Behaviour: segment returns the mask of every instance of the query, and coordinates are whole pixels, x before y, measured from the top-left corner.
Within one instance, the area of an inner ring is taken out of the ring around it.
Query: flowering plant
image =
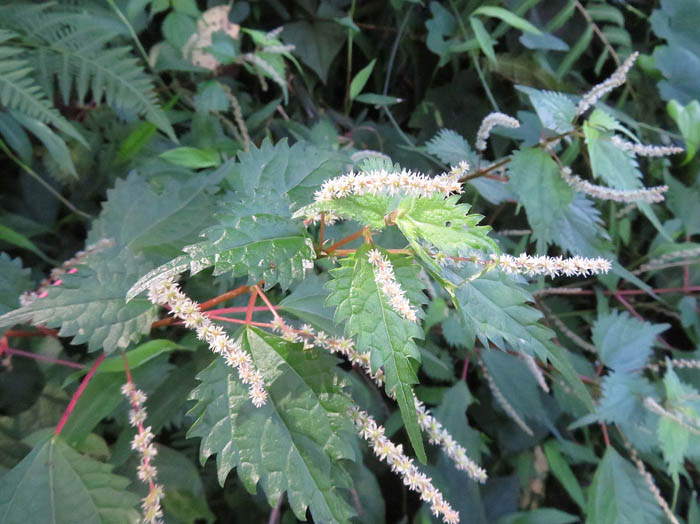
[[[676,175],[693,166],[698,141],[690,128],[694,106],[669,105],[682,135],[646,123],[627,100],[644,87],[638,76],[663,73],[598,25],[623,16],[618,8],[578,1],[554,17],[530,2],[516,13],[497,6],[431,2],[424,10],[392,1],[397,54],[407,33],[434,59],[436,84],[448,68],[468,67],[494,110],[454,119],[441,87],[433,84],[399,124],[398,98],[388,95],[395,54],[389,58],[383,94],[364,92],[378,73],[374,59],[359,70],[352,65],[353,39],[373,24],[353,1],[345,18],[323,1],[309,23],[306,3],[218,5],[203,12],[192,2],[109,2],[110,12],[66,4],[21,6],[19,19],[8,8],[0,39],[7,56],[21,56],[15,76],[36,69],[38,83],[26,76],[33,104],[18,105],[0,92],[0,147],[24,175],[43,181],[44,169],[102,173],[105,195],[92,195],[87,184],[66,185],[71,198],[48,192],[68,210],[56,230],[75,235],[74,248],[44,254],[34,243],[0,229],[1,237],[38,258],[32,274],[19,260],[0,254],[0,385],[14,400],[0,412],[1,457],[0,510],[4,522],[218,522],[245,514],[250,521],[381,522],[620,522],[692,521],[699,511],[693,488],[699,454],[698,355],[685,347],[700,342],[697,304],[695,182],[686,187]],[[493,47],[505,32],[518,34],[546,73],[556,64],[560,82],[505,82],[495,74],[510,58]],[[549,15],[551,33],[575,14],[606,55],[581,70],[603,79],[591,87],[570,70],[588,43],[568,43],[532,24]],[[348,65],[340,109],[323,114],[326,83],[344,86],[330,73],[334,37],[343,27]],[[94,106],[72,126],[52,104],[53,83],[67,104],[91,94]],[[667,30],[676,13],[666,5],[655,12],[652,28],[675,46]],[[146,26],[158,28],[161,12],[163,39],[146,52],[138,36]],[[85,19],[119,31],[88,44]],[[46,156],[25,151],[24,128],[46,144]],[[105,157],[91,163],[79,154],[87,145],[92,136]],[[63,74],[41,62],[48,52],[66,55]],[[144,61],[122,60],[126,36]],[[141,97],[137,104],[115,87],[120,80]],[[447,85],[461,90],[472,81],[460,74]],[[47,37],[25,24],[31,15],[40,20]],[[309,38],[325,41],[324,53],[313,55]],[[72,230],[78,217],[86,218],[87,237]],[[118,112],[104,131],[100,109]],[[11,226],[33,231],[31,223],[12,216]],[[283,28],[262,27],[277,17]],[[140,10],[150,5],[148,25]],[[111,79],[103,94],[101,74]]]

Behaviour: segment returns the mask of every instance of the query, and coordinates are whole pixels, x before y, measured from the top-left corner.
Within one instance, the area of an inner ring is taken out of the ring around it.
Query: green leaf
[[[332,61],[340,50],[346,39],[346,33],[340,29],[335,21],[312,20],[314,21],[300,21],[285,24],[281,37],[284,42],[295,46],[294,54],[317,74],[325,85]]]
[[[526,20],[506,9],[494,6],[483,6],[474,10],[473,14],[476,15],[480,14],[486,16],[499,19],[512,27],[520,30],[524,32],[531,33],[537,35],[541,34],[541,31]]]
[[[255,409],[248,396],[248,388],[240,382],[235,372],[218,358],[198,376],[201,383],[191,394],[197,403],[190,413],[197,418],[187,437],[201,436],[201,463],[216,452],[217,473],[222,486],[231,468],[238,467],[238,476],[248,491],[254,493],[259,482],[272,507],[286,490],[290,506],[298,519],[305,519],[307,507],[316,522],[345,522],[353,515],[352,510],[340,492],[350,487],[350,480],[339,461],[354,458],[351,431],[346,412],[351,402],[340,390],[334,370],[336,359],[321,350],[302,350],[300,344],[292,344],[253,328],[247,328],[241,339],[244,349],[249,352],[257,369],[262,373],[269,396],[268,403]]]
[[[373,268],[367,257],[370,246],[364,245],[352,256],[341,261],[341,267],[330,272],[333,278],[327,285],[332,290],[327,303],[337,305],[336,322],[346,321],[345,331],[348,336],[356,336],[358,351],[371,351],[371,364],[374,372],[383,366],[386,377],[386,392],[396,397],[409,438],[420,461],[425,462],[425,454],[418,424],[412,385],[417,383],[416,369],[421,356],[413,340],[423,338],[423,333],[419,325],[402,317],[392,309],[375,280]],[[422,283],[417,279],[418,267],[407,257],[387,255],[393,266],[397,281],[406,292],[407,297],[414,307],[419,306],[425,300],[422,294]]]
[[[112,474],[112,467],[79,454],[57,437],[36,446],[24,460],[0,479],[0,520],[6,524],[25,524],[29,522],[79,522],[87,524],[98,524],[107,523],[120,524],[138,520],[139,514],[134,508],[138,502],[138,497],[126,491],[129,479]]]
[[[0,315],[19,307],[19,296],[30,288],[32,284],[29,268],[22,268],[22,262],[20,258],[11,259],[7,253],[2,252],[0,255]]]
[[[103,203],[103,209],[98,220],[94,221],[88,237],[87,244],[93,244],[104,238],[113,238],[117,246],[137,252],[146,249],[167,248],[167,253],[177,254],[183,245],[197,240],[200,231],[213,223],[211,213],[216,201],[208,192],[220,181],[225,169],[226,164],[213,174],[192,176],[190,171],[168,166],[160,186],[148,181],[145,176],[133,173],[125,179],[117,179],[114,188],[107,191],[107,201]]]
[[[469,21],[478,43],[481,49],[487,57],[494,65],[497,61],[493,46],[493,40],[479,18],[474,16],[470,16]]]
[[[381,107],[382,106],[394,105],[403,101],[403,99],[393,96],[379,94],[373,93],[362,93],[355,98],[355,101]]]
[[[637,374],[641,373],[649,358],[655,338],[671,326],[667,324],[652,324],[633,317],[628,312],[620,312],[615,310],[598,318],[592,328],[592,340],[599,350],[601,360],[605,365],[618,372]]]
[[[196,169],[211,167],[215,167],[221,164],[220,154],[215,150],[207,150],[191,147],[179,147],[167,151],[159,155],[163,159],[172,164],[189,168]]]
[[[584,495],[580,485],[569,465],[552,441],[548,441],[543,447],[550,468],[553,474],[562,485],[573,501],[575,501],[582,510],[585,510],[586,503]]]
[[[326,281],[319,276],[312,273],[303,280],[285,297],[278,304],[281,310],[292,314],[301,320],[309,323],[317,328],[330,333],[337,331],[335,323],[333,319],[335,310],[325,304],[330,292],[324,286]]]
[[[533,230],[533,234],[538,242],[538,251],[543,251],[545,247],[555,239],[558,223],[564,218],[567,209],[574,199],[574,193],[567,183],[562,179],[559,168],[552,158],[544,150],[537,148],[523,148],[514,153],[508,169],[510,180],[508,184],[525,208],[529,222]]]
[[[129,300],[148,288],[153,281],[168,275],[176,275],[189,269],[193,275],[213,265],[215,275],[231,273],[235,276],[246,276],[252,285],[263,279],[267,289],[279,283],[286,290],[294,280],[302,279],[308,269],[308,265],[316,256],[311,241],[302,225],[290,219],[288,205],[283,198],[269,197],[265,194],[257,194],[249,201],[240,201],[233,193],[218,198],[222,212],[216,216],[218,224],[207,229],[201,234],[206,240],[183,248],[187,254],[176,258],[145,275],[126,294]]]
[[[428,198],[403,198],[397,207],[398,215],[395,223],[414,248],[422,241],[434,246],[439,252],[452,256],[457,256],[462,252],[469,250],[490,251],[497,252],[498,248],[495,242],[487,236],[490,226],[476,226],[484,216],[475,214],[467,214],[470,208],[469,204],[458,204],[459,196],[455,195],[445,199],[439,195]]]
[[[15,231],[7,226],[0,224],[0,240],[28,250],[39,256],[43,260],[47,262],[51,262],[45,254],[28,238],[24,235]]]
[[[443,128],[425,144],[427,153],[436,157],[442,162],[448,165],[458,165],[460,161],[467,161],[472,168],[477,164],[478,158],[471,148],[469,144],[460,134],[453,130]]]
[[[376,57],[366,66],[359,71],[352,80],[350,86],[349,92],[350,100],[354,100],[361,92],[369,78],[374,68],[376,61]]]
[[[677,100],[670,100],[667,105],[667,111],[678,127],[685,141],[686,154],[684,163],[688,163],[695,155],[700,145],[700,102],[697,100],[690,101],[684,108]]]
[[[529,99],[537,114],[543,127],[551,130],[557,133],[566,133],[573,129],[572,121],[575,119],[576,107],[572,100],[564,93],[549,91],[544,91],[525,86],[515,86],[518,90],[528,95]]]
[[[61,169],[76,179],[78,176],[71,155],[70,151],[64,140],[50,129],[48,125],[35,118],[30,117],[16,110],[9,111],[13,118],[42,142],[51,156],[57,163]]]
[[[654,499],[643,478],[633,465],[619,455],[613,447],[607,447],[605,455],[597,469],[592,482],[589,493],[586,523],[594,524],[659,524],[665,521],[661,509]]]
[[[37,299],[27,306],[8,313],[0,317],[0,327],[30,322],[34,324],[60,328],[59,336],[72,336],[72,344],[88,344],[89,351],[103,350],[108,353],[120,349],[124,349],[150,331],[152,322],[157,318],[156,308],[145,298],[126,303],[124,297],[128,289],[143,271],[145,262],[142,258],[131,255],[118,256],[113,249],[97,253],[90,257],[86,265],[80,265],[76,274],[65,273],[61,285],[48,287],[48,296]]]
[[[570,524],[580,522],[579,516],[570,514],[554,508],[538,508],[528,511],[524,511],[513,513],[499,519],[496,524]]]
[[[344,157],[325,149],[300,141],[289,147],[286,138],[274,145],[266,138],[259,147],[252,146],[250,151],[238,153],[238,162],[231,167],[227,180],[237,192],[244,193],[267,192],[271,196],[289,194],[289,201],[299,207],[310,202],[319,185],[328,178],[336,176],[346,170]]]
[[[669,360],[667,360],[667,370],[663,379],[667,398],[664,408],[670,410],[686,424],[684,425],[670,417],[663,416],[659,417],[658,436],[658,444],[662,451],[665,460],[668,465],[669,474],[675,477],[683,470],[683,464],[685,457],[692,454],[691,449],[700,449],[700,437],[697,432],[690,431],[689,426],[697,428],[700,417],[700,401],[697,390],[689,384],[680,380]]]

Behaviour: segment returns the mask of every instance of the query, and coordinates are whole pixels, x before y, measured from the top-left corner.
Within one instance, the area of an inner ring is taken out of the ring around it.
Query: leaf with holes
[[[238,468],[238,476],[248,491],[254,493],[259,483],[272,507],[286,490],[290,506],[298,519],[305,519],[307,507],[316,522],[345,522],[354,514],[341,492],[351,487],[351,481],[341,462],[354,459],[356,451],[352,444],[354,438],[346,413],[351,401],[342,391],[335,370],[336,358],[316,349],[303,351],[300,344],[292,344],[253,328],[247,328],[240,340],[244,349],[249,352],[256,367],[262,374],[269,397],[267,403],[259,408],[254,407],[248,395],[248,388],[238,378],[236,373],[219,358],[199,374],[200,385],[190,395],[197,403],[190,412],[196,419],[187,436],[202,438],[200,456],[203,464],[210,455],[215,454],[219,481],[222,486],[231,469]]]

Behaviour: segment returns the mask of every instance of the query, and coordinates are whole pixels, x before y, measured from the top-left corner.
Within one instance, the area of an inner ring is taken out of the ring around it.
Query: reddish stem
[[[470,360],[468,356],[467,357],[464,362],[461,374],[461,380],[466,382],[468,370],[469,360]]]
[[[56,436],[60,435],[61,431],[68,420],[79,399],[105,357],[105,353],[103,351],[83,379],[79,387],[73,395],[56,428],[54,433]]]
[[[255,303],[257,298],[258,290],[257,286],[254,286],[251,293],[246,311],[246,315],[245,320],[246,324],[250,324],[252,321],[253,310],[255,306]]]
[[[241,306],[239,307],[221,308],[209,310],[207,313],[212,314],[222,314],[243,313],[247,312],[249,308],[246,306]],[[262,311],[269,311],[269,308],[266,306],[255,306],[251,309],[255,312]],[[274,306],[276,310],[281,306]]]
[[[590,384],[595,384],[597,383],[596,380],[590,378],[584,375],[580,375],[579,373],[578,377],[582,382]]]
[[[258,292],[268,308],[275,318],[276,319],[281,319],[280,315],[277,312],[275,308],[260,288],[256,285],[255,288]]]
[[[626,299],[619,295],[615,295],[618,301],[622,304],[637,318],[644,321],[644,319],[634,308]],[[664,345],[669,349],[672,349],[672,346],[666,342],[664,338],[659,335],[656,338]]]
[[[0,355],[3,351],[9,354],[46,362],[61,365],[78,369],[84,369],[85,365],[75,362],[56,358],[39,354],[12,348],[5,346],[0,346]]]
[[[351,242],[362,236],[369,228],[365,227],[348,236],[333,244],[327,249],[322,251],[329,255],[338,248]]]
[[[324,241],[325,231],[325,212],[322,212],[321,215],[320,223],[319,238],[319,245],[321,249],[322,249]]]
[[[254,321],[248,321],[240,319],[233,318],[220,316],[216,315],[208,315],[210,319],[218,320],[224,322],[240,324],[249,325],[260,327],[273,328],[273,325],[269,323],[258,322]]]
[[[10,337],[33,337],[38,336],[57,335],[59,330],[50,330],[43,328],[45,329],[31,330],[9,330],[5,332],[5,336]]]
[[[606,445],[606,447],[610,447],[611,445],[606,425],[607,424],[601,423],[602,432],[603,432],[604,441]]]

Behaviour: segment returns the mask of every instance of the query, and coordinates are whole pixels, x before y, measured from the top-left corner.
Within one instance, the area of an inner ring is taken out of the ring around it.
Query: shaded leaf
[[[238,468],[238,475],[247,490],[254,493],[259,483],[272,507],[285,491],[296,518],[304,519],[308,507],[316,522],[344,522],[352,516],[352,511],[340,491],[350,487],[350,480],[338,461],[354,457],[346,411],[350,404],[349,400],[340,390],[333,371],[336,359],[316,349],[303,351],[300,344],[291,344],[253,328],[248,328],[242,335],[241,341],[245,350],[250,352],[255,366],[263,375],[269,398],[265,405],[256,409],[249,399],[247,386],[241,383],[234,371],[218,358],[198,376],[201,383],[191,394],[197,403],[190,413],[197,419],[188,433],[188,437],[201,436],[201,462],[216,453],[218,477],[221,485],[232,468]]]
[[[125,490],[129,479],[112,474],[112,467],[79,454],[56,436],[47,441],[38,445],[14,468],[0,479],[0,514],[2,522],[8,524],[25,524],[29,522],[79,522],[87,524],[100,524],[104,523],[125,524],[137,520],[140,516],[134,508],[139,498]]]

